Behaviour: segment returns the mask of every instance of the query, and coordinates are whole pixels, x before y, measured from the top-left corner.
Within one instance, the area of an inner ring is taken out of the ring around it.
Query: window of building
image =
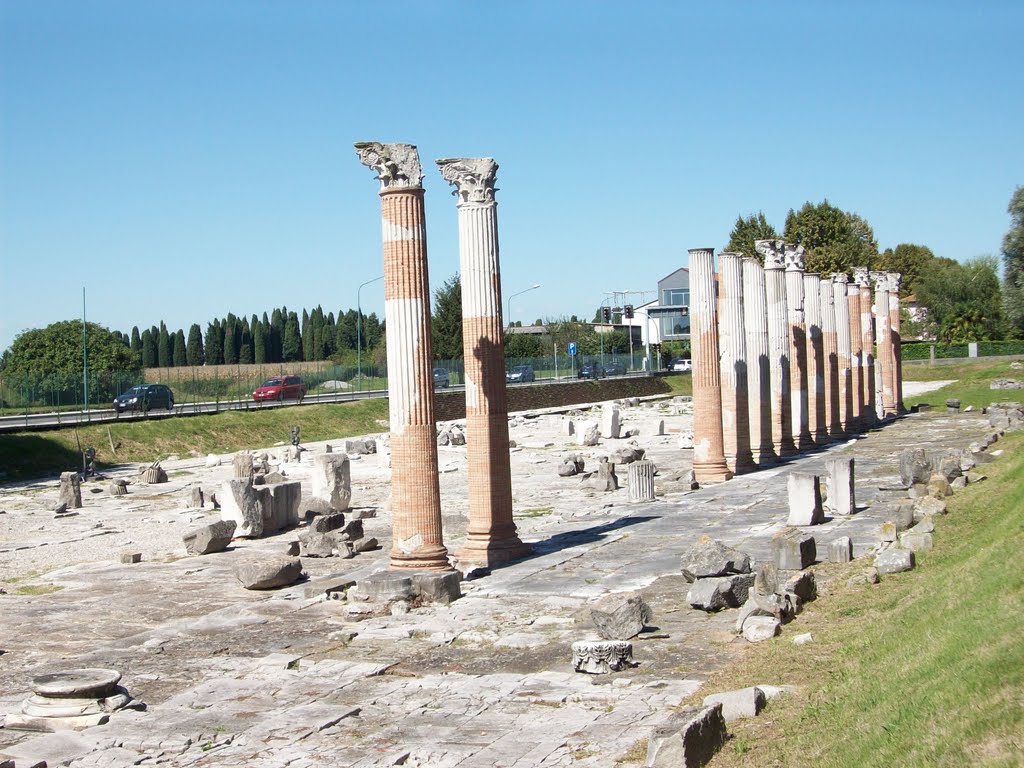
[[[662,304],[665,306],[688,306],[689,302],[689,288],[671,288],[663,290],[663,297]]]
[[[662,338],[685,335],[690,334],[690,319],[688,315],[683,316],[680,312],[675,314],[665,315],[660,317]]]

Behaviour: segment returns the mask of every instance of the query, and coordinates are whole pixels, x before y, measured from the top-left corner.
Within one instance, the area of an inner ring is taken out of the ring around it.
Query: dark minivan
[[[138,411],[147,412],[154,408],[161,408],[173,410],[174,404],[173,393],[167,385],[157,384],[145,384],[135,386],[114,399],[113,408],[118,413],[125,411]]]

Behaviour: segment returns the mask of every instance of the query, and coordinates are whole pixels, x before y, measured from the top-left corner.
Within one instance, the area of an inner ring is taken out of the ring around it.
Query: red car
[[[253,399],[258,402],[269,400],[281,401],[285,399],[294,399],[301,400],[307,392],[307,387],[300,377],[296,376],[273,377],[267,380],[253,392]]]

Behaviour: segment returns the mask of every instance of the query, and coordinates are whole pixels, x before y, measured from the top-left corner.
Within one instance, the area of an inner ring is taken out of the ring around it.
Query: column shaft
[[[723,449],[722,406],[713,255],[712,249],[691,249],[689,253],[691,301],[691,341],[693,364],[694,440],[693,467],[696,479],[701,482],[727,481],[732,475],[726,464]]]
[[[872,427],[877,419],[875,407],[875,353],[874,328],[871,305],[872,301],[867,268],[856,268],[854,272],[854,279],[858,287],[860,294],[861,328],[862,344],[862,373],[863,385],[862,400],[864,404],[863,411],[864,428]]]
[[[771,423],[771,394],[769,362],[768,333],[764,270],[756,258],[746,256],[743,260],[744,326],[746,342],[748,397],[748,418],[750,430],[750,444],[753,461],[759,466],[765,466],[774,462]]]
[[[823,341],[820,288],[821,280],[817,273],[804,273],[805,315],[807,331],[807,345],[806,349],[808,388],[808,427],[814,444],[821,445],[828,442],[826,411],[824,341]]]
[[[792,438],[799,451],[805,450],[813,445],[809,428],[808,398],[807,333],[804,309],[803,250],[796,246],[786,245],[786,269],[785,276],[790,345],[791,417]]]
[[[850,329],[851,359],[851,408],[850,421],[855,432],[865,429],[863,394],[863,366],[860,297],[859,287],[855,284],[847,283],[847,295]]]
[[[772,441],[774,452],[777,457],[787,457],[796,454],[796,446],[792,438],[791,421],[791,411],[790,350],[783,245],[782,241],[765,240],[756,242],[757,250],[764,258],[765,293],[767,308],[768,362],[771,398],[770,413]]]
[[[839,415],[840,410],[838,356],[835,307],[833,284],[830,279],[822,279],[820,283],[820,302],[821,306],[825,389],[825,419],[829,436],[834,438],[844,435]]]
[[[889,273],[889,314],[890,334],[893,359],[892,376],[893,382],[892,386],[895,412],[900,414],[905,413],[902,389],[901,319],[900,312],[900,291],[901,275],[897,273]]]
[[[847,297],[847,283],[848,279],[846,274],[838,274],[833,276],[834,303],[837,340],[839,411],[839,420],[843,433],[853,432],[852,415],[853,417],[851,378],[851,354],[849,308]]]
[[[893,385],[893,359],[889,304],[888,277],[883,273],[872,273],[872,277],[875,281],[876,328],[877,338],[877,355],[880,372],[881,395],[880,400],[882,417],[894,414],[896,406],[894,398]]]
[[[719,315],[720,375],[722,406],[723,448],[727,466],[735,475],[755,470],[750,445],[748,402],[748,373],[744,319],[743,268],[742,256],[736,253],[719,253]]]

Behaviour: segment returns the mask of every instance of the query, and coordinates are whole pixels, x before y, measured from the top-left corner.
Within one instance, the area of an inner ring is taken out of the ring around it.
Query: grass
[[[991,380],[997,378],[1024,378],[1024,371],[1011,369],[1009,362],[978,361],[974,362],[931,366],[926,364],[904,365],[904,381],[931,381],[953,379],[957,381],[938,390],[921,395],[904,398],[907,407],[923,402],[942,406],[947,398],[960,398],[962,408],[971,405],[977,408],[984,407],[993,402],[1008,400],[1024,400],[1024,391],[1006,391],[989,389]]]
[[[687,395],[692,396],[693,390],[692,383],[694,378],[689,374],[666,375],[662,378],[670,387],[673,395]]]
[[[730,724],[731,742],[710,764],[724,767],[813,765],[819,768],[846,766],[1024,766],[1024,614],[1021,610],[1024,578],[1020,553],[1024,538],[1024,433],[1014,433],[998,444],[1006,452],[998,462],[985,466],[988,482],[969,486],[949,500],[949,514],[936,521],[936,550],[919,554],[915,571],[886,577],[876,586],[847,587],[846,578],[865,567],[864,561],[821,568],[834,577],[824,594],[774,641],[751,647],[740,663],[713,675],[698,696],[759,684],[796,685],[799,692],[772,703],[759,718]],[[799,647],[792,645],[792,635],[811,631],[814,643]],[[966,401],[973,384],[949,390]]]
[[[255,412],[230,412],[165,419],[94,425],[62,430],[0,434],[0,466],[7,474],[8,481],[27,478],[80,468],[82,460],[77,446],[97,448],[97,467],[127,462],[151,462],[174,454],[183,457],[232,452],[243,449],[290,441],[291,426],[298,425],[301,429],[301,440],[309,442],[353,436],[386,430],[378,421],[388,419],[388,403],[383,398],[342,403],[267,410]],[[117,451],[110,449],[111,440]]]

